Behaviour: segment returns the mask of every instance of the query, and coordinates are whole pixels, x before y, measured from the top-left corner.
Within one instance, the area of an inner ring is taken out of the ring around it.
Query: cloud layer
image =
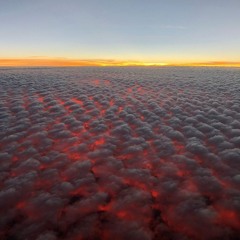
[[[124,239],[143,240],[158,239],[173,240],[237,239],[240,233],[240,129],[239,69],[220,70],[181,68],[151,69],[131,68],[67,68],[45,69],[0,69],[1,98],[0,107],[1,134],[0,173],[1,184],[0,199],[0,239],[14,239],[18,240],[27,239],[47,240],[66,239]]]

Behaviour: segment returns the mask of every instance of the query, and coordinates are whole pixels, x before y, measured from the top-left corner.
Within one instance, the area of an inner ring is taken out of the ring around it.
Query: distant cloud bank
[[[0,59],[0,67],[12,67],[43,66],[48,66],[52,67],[63,66],[211,66],[236,67],[240,67],[240,62],[217,61],[195,62],[185,63],[187,62],[176,63],[172,62],[144,61],[124,60],[102,59],[79,59],[57,58],[33,57],[31,58],[4,58]]]

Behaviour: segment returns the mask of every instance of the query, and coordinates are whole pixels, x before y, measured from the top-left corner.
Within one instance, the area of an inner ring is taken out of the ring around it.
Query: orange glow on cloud
[[[136,61],[112,60],[98,60],[100,59],[92,60],[93,59],[87,60],[68,59],[64,58],[10,58],[0,59],[0,66],[5,67],[29,67],[46,66],[50,67],[79,66],[212,66],[235,67],[240,67],[240,62],[226,62],[222,61],[208,62],[204,62],[186,63],[182,62],[182,63],[152,62]]]

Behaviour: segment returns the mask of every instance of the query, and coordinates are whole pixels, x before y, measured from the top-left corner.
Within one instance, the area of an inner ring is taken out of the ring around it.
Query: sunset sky
[[[240,66],[240,0],[120,0],[43,0],[39,1],[33,0],[0,0],[0,66],[57,65],[61,66],[94,65],[169,65],[180,64],[233,65]]]

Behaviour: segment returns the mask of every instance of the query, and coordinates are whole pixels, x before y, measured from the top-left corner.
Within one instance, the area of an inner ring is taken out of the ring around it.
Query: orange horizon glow
[[[57,67],[92,66],[97,66],[101,67],[108,66],[162,66],[190,66],[188,67],[194,66],[225,67],[240,67],[240,62],[215,61],[197,62],[176,62],[178,63],[170,62],[152,62],[148,61],[118,60],[110,60],[112,59],[106,60],[97,59],[83,60],[77,59],[55,58],[6,58],[4,59],[0,59],[0,67]]]

